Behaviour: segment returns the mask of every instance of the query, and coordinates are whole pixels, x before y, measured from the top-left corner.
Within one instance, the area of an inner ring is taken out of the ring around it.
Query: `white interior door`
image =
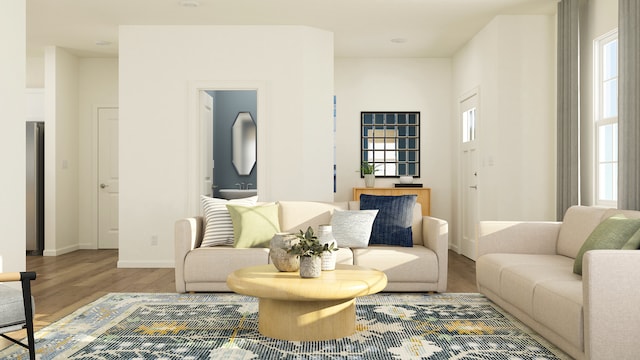
[[[98,108],[98,178],[99,182],[98,211],[98,248],[103,249],[114,249],[118,248],[118,238],[119,234],[118,217],[119,176],[118,171],[118,108]]]
[[[200,91],[199,117],[200,121],[200,140],[204,146],[204,155],[201,159],[201,170],[202,178],[200,182],[200,194],[202,195],[213,196],[213,170],[214,172],[213,152],[213,97],[205,91]]]
[[[461,102],[460,111],[460,116],[463,131],[462,136],[461,173],[462,179],[461,183],[462,207],[462,234],[460,250],[463,255],[473,260],[476,260],[477,250],[476,232],[478,219],[478,165],[477,146],[478,142],[477,135],[478,107],[477,94],[474,94]]]

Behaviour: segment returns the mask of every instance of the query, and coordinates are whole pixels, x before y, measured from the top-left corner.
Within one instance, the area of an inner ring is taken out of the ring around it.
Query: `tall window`
[[[594,100],[595,107],[594,111],[596,150],[596,205],[617,206],[618,179],[618,38],[617,30],[596,39],[594,49]]]

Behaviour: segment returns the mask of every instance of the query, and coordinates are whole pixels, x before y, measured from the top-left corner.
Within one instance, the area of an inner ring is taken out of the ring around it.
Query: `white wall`
[[[478,187],[479,220],[555,220],[555,158],[556,154],[555,73],[555,16],[499,16],[494,19],[453,57],[453,103],[454,115],[453,148],[454,163],[458,163],[460,156],[460,123],[457,119],[458,108],[462,95],[474,89],[479,89],[480,98],[478,131],[480,164]],[[461,209],[456,197],[454,210],[459,221]],[[451,229],[456,240],[458,228]],[[457,174],[453,183],[457,185],[460,180]]]
[[[78,64],[78,103],[79,107],[78,136],[78,177],[79,207],[78,232],[79,248],[92,249],[97,248],[97,216],[98,181],[97,166],[98,133],[96,107],[118,107],[118,58],[80,58]]]
[[[581,143],[581,172],[580,176],[581,186],[581,204],[586,205],[593,205],[595,201],[595,191],[594,187],[595,181],[594,157],[595,151],[593,125],[594,118],[593,85],[593,62],[594,40],[618,27],[618,0],[591,0],[583,4],[581,24],[580,75],[581,86],[580,91]]]
[[[26,88],[44,88],[44,67],[45,69],[44,60],[44,57],[26,57]]]
[[[78,202],[79,196],[78,189],[79,153],[78,140],[78,58],[61,48],[50,46],[45,49],[45,247],[44,256],[51,256],[64,254],[78,249]]]
[[[0,133],[0,152],[3,168],[0,178],[0,188],[2,192],[2,201],[0,201],[0,227],[2,231],[2,237],[0,241],[0,272],[7,272],[24,271],[26,267],[25,194],[25,120],[26,116],[25,73],[25,67],[26,9],[25,0],[5,0],[0,3],[0,43],[2,47],[2,56],[0,56],[0,111],[2,126]]]
[[[199,211],[192,204],[198,204],[193,179],[198,162],[193,160],[197,135],[194,84],[207,83],[216,84],[259,83],[258,100],[258,190],[261,200],[301,199],[332,201],[332,135],[333,57],[333,37],[331,33],[306,27],[284,26],[121,26],[120,32],[119,93],[120,119],[120,267],[142,267],[173,266],[173,233],[175,221]],[[158,246],[151,246],[151,236],[157,236]]]
[[[450,108],[444,104],[451,104],[451,59],[427,59],[421,58],[383,59],[337,58],[335,65],[335,90],[337,106],[336,127],[337,178],[336,201],[352,200],[352,187],[364,187],[364,180],[360,178],[360,111],[419,111],[421,115],[421,176],[413,181],[431,189],[431,212],[433,216],[451,220],[451,177],[452,173],[451,152],[451,115]],[[398,182],[397,178],[393,179],[377,178],[375,187],[391,187]]]

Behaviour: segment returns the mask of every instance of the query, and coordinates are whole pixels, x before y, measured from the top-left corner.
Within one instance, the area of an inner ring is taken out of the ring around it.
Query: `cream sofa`
[[[416,204],[413,215],[413,247],[385,246],[380,245],[354,249],[340,248],[337,252],[337,262],[343,264],[353,264],[378,269],[385,272],[388,278],[388,284],[384,291],[429,291],[444,292],[447,286],[448,246],[448,225],[446,221],[431,217],[422,217],[420,204]],[[230,291],[226,284],[228,274],[242,267],[269,263],[269,249],[261,248],[240,249],[229,246],[200,247],[205,224],[203,217],[192,217],[176,221],[175,227],[175,275],[177,292],[221,292]],[[334,209],[347,210],[359,209],[359,202],[326,203],[299,201],[280,201],[279,206],[279,218],[281,230],[295,233],[311,225],[316,229],[318,225],[330,223]]]
[[[480,222],[476,268],[477,285],[479,291],[573,357],[579,359],[640,359],[640,347],[634,335],[640,333],[640,307],[637,302],[640,297],[640,250],[594,250],[586,252],[583,258],[582,276],[573,273],[574,260],[584,242],[598,224],[603,220],[617,214],[623,214],[629,218],[640,218],[640,212],[579,206],[574,206],[567,211],[562,222]]]

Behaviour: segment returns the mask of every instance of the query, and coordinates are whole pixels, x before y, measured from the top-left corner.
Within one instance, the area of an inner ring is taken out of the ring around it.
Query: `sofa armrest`
[[[428,216],[423,216],[422,221],[423,242],[424,246],[434,251],[438,259],[438,274],[439,272],[437,291],[440,292],[445,292],[447,287],[448,261],[448,250],[449,246],[448,233],[448,222],[444,220]]]
[[[180,293],[186,292],[186,284],[184,278],[184,263],[186,255],[192,250],[199,247],[203,234],[203,217],[197,216],[198,217],[187,218],[178,220],[175,224],[175,275],[176,291]]]
[[[556,254],[556,250],[557,240],[562,222],[537,222],[529,221],[525,222],[511,221],[480,221],[478,225],[477,257],[490,253],[512,253],[535,254]]]
[[[631,334],[636,334],[640,332],[640,308],[637,303],[640,296],[640,277],[636,275],[640,265],[640,250],[594,250],[586,252],[583,258],[583,281],[585,348],[586,358],[595,359],[635,359],[638,355],[638,342]]]

